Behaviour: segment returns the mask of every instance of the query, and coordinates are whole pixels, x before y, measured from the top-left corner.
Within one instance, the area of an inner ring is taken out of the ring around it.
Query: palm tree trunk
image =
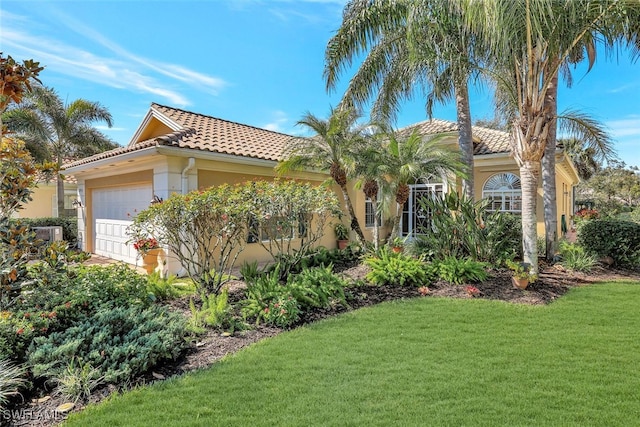
[[[520,168],[520,175],[522,191],[522,221],[523,243],[523,261],[531,265],[535,275],[538,271],[537,242],[537,219],[536,215],[537,201],[537,193],[540,165],[540,161],[534,161],[528,160],[521,162]]]
[[[550,113],[549,122],[550,122],[544,156],[542,159],[542,177],[545,231],[545,254],[547,261],[552,261],[557,249],[557,230],[558,226],[557,221],[556,179],[555,169],[556,163],[555,159],[556,143],[557,90],[558,79],[557,73],[550,81],[546,94],[546,103]]]
[[[377,251],[379,248],[379,237],[378,214],[378,207],[377,198],[372,198],[371,200],[373,212],[374,212],[374,224],[373,233],[374,249]]]
[[[351,220],[350,227],[355,233],[358,241],[362,246],[366,246],[366,240],[363,233],[356,215],[350,198],[348,192],[346,185],[339,185],[342,192],[345,205],[346,208]]]
[[[462,180],[462,193],[472,200],[475,200],[474,187],[474,167],[472,127],[467,84],[466,80],[462,80],[456,83],[455,88],[456,108],[459,131],[459,136],[458,140],[460,149],[462,154],[462,161],[466,166],[466,171],[467,177]]]
[[[62,164],[62,156],[58,154],[57,163],[58,167],[57,176],[57,217],[59,218],[64,216],[64,180],[63,176],[60,171]]]

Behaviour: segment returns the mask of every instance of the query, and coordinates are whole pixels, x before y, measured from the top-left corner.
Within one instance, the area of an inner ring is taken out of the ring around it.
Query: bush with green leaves
[[[376,285],[413,286],[417,287],[427,285],[431,283],[435,276],[435,272],[432,266],[424,262],[423,258],[416,258],[400,253],[394,253],[386,247],[382,247],[377,254],[365,258],[364,264],[372,269],[366,276],[368,281]]]
[[[487,268],[487,264],[467,258],[460,259],[455,257],[450,256],[434,262],[438,276],[438,277],[447,282],[460,285],[461,284],[471,282],[482,282],[488,278]]]
[[[347,285],[346,281],[334,273],[332,265],[324,267],[307,268],[300,273],[291,277],[286,286],[290,288],[294,298],[297,300],[303,310],[313,308],[325,308],[330,306],[334,301],[341,304],[346,305],[346,299],[344,290]]]
[[[595,256],[586,252],[583,247],[575,243],[572,243],[562,239],[559,243],[559,250],[562,260],[561,265],[570,270],[584,272],[588,272],[592,270],[597,261]]]
[[[218,328],[233,334],[235,330],[243,329],[245,326],[241,320],[237,318],[232,307],[228,301],[228,293],[227,289],[223,289],[219,295],[212,294],[204,297],[200,308],[197,308],[193,298],[190,300],[189,304],[191,315],[188,322],[188,331],[197,335],[205,332],[207,327],[211,327]]]
[[[291,290],[284,286],[280,281],[280,271],[277,264],[274,269],[266,273],[262,274],[247,282],[247,286],[245,294],[245,298],[241,303],[242,306],[241,311],[245,319],[255,319],[258,325],[264,318],[265,310],[275,299],[293,297]]]
[[[484,261],[499,265],[519,254],[521,250],[521,229],[519,218],[504,212],[492,212],[488,210],[489,205],[487,200],[475,201],[453,192],[438,198],[427,198],[420,201],[421,207],[425,212],[431,212],[429,227],[425,230],[421,230],[422,234],[412,241],[409,246],[409,252],[417,256],[423,255],[430,259],[443,259],[450,256],[458,258],[470,258],[477,261]]]
[[[599,257],[611,256],[618,265],[630,267],[638,267],[640,264],[640,225],[634,222],[609,219],[596,219],[590,221],[583,226],[578,235],[578,243],[584,248],[586,252]]]
[[[146,289],[149,294],[153,295],[154,300],[159,301],[164,301],[177,298],[181,295],[180,291],[174,285],[177,280],[177,276],[173,275],[169,275],[168,277],[162,277],[159,273],[155,272],[146,276],[147,283],[146,284]]]
[[[90,364],[109,383],[121,383],[147,371],[162,361],[175,359],[185,346],[186,318],[161,306],[144,307],[140,306],[102,308],[91,316],[63,331],[53,333],[48,336],[35,338],[31,344],[28,360],[36,377],[59,378],[64,374],[67,362],[75,357],[81,365]]]

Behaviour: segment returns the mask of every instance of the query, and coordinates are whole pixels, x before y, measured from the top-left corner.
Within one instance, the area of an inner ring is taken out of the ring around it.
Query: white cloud
[[[103,125],[94,125],[93,127],[101,131],[110,131],[117,132],[128,131],[128,129],[127,128],[119,127],[110,127]]]
[[[616,120],[609,121],[605,124],[611,129],[611,133],[613,137],[628,137],[635,136],[640,137],[640,116],[631,115],[627,118]]]
[[[288,123],[289,119],[286,113],[282,111],[277,110],[272,113],[273,117],[272,121],[262,126],[262,128],[273,131],[278,132],[285,133],[285,125]]]
[[[183,107],[192,104],[179,90],[180,86],[185,84],[214,95],[228,84],[222,79],[203,74],[180,65],[151,60],[134,54],[119,46],[85,25],[59,12],[55,12],[57,24],[67,25],[69,29],[83,36],[83,40],[90,40],[107,49],[112,55],[99,55],[50,37],[41,36],[28,33],[25,29],[34,27],[26,24],[24,18],[0,10],[3,26],[2,31],[3,49],[11,49],[13,56],[35,58],[46,66],[46,70],[120,89],[157,95],[173,105]],[[20,27],[11,25],[19,22]]]

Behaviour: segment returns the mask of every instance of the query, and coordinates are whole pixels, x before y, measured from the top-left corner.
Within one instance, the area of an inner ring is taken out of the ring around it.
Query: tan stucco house
[[[106,152],[65,165],[66,173],[77,178],[78,192],[77,196],[82,205],[78,212],[79,239],[81,248],[90,252],[135,264],[137,255],[131,244],[127,244],[126,228],[136,213],[148,207],[154,198],[167,199],[173,192],[182,193],[219,184],[269,179],[275,176],[274,168],[292,136],[153,103],[127,146]],[[476,198],[490,197],[494,208],[516,213],[521,209],[518,168],[509,154],[507,133],[483,128],[474,128]],[[403,235],[414,234],[422,218],[415,205],[419,198],[430,194],[449,191],[447,183],[436,180],[428,183],[416,183],[412,188],[412,196],[404,208],[402,225]],[[560,149],[557,154],[558,215],[570,214],[572,187],[578,183],[575,167]],[[375,215],[361,191],[352,190],[353,202],[361,224],[370,238]],[[431,120],[413,125],[423,134],[457,131],[456,124],[439,120]],[[268,261],[271,257],[256,243],[248,244],[238,261],[249,260]],[[327,175],[309,172],[297,174],[293,177],[319,183],[327,179]],[[328,233],[320,244],[333,248],[336,243],[332,233]],[[177,272],[182,268],[170,259],[167,270]],[[539,217],[542,221],[541,199]]]
[[[59,214],[57,200],[57,184],[55,180],[39,180],[36,188],[33,189],[32,200],[24,205],[23,208],[17,211],[14,216],[18,218],[38,218],[63,216],[68,217],[75,217],[77,213],[76,210],[77,202],[75,203],[77,196],[77,182],[74,176],[69,175],[65,175],[64,188],[64,211]]]

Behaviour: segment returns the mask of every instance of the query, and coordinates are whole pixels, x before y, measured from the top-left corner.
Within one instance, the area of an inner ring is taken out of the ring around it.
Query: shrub
[[[295,323],[299,318],[301,311],[298,301],[292,296],[279,295],[276,299],[271,300],[269,304],[263,311],[262,317],[266,323],[279,327],[284,328],[288,327]]]
[[[242,314],[246,319],[255,318],[257,324],[264,319],[265,309],[275,300],[282,297],[286,298],[293,297],[290,290],[280,283],[280,272],[279,267],[277,264],[272,271],[261,275],[252,280],[247,283],[246,298],[242,302]]]
[[[81,398],[89,398],[92,391],[103,383],[104,379],[98,370],[94,368],[88,363],[80,363],[77,358],[73,357],[59,376],[53,379],[57,384],[59,393],[63,395],[66,399],[70,399],[76,402]]]
[[[563,239],[559,244],[559,251],[562,258],[561,264],[566,268],[573,271],[590,272],[597,261],[595,257],[591,254],[586,253],[583,247],[577,244],[571,243]]]
[[[344,289],[348,284],[341,278],[333,273],[331,265],[324,267],[319,267],[306,269],[291,279],[286,285],[291,288],[292,295],[296,299],[303,310],[307,308],[318,307],[325,308],[329,306],[333,300],[346,304]]]
[[[3,409],[8,402],[10,397],[20,394],[19,390],[26,385],[27,382],[24,376],[25,374],[25,369],[21,366],[17,365],[6,359],[0,359],[0,409]]]
[[[460,259],[453,257],[446,257],[445,259],[435,262],[438,276],[442,279],[450,283],[457,284],[461,284],[469,282],[481,282],[487,279],[488,275],[486,270],[487,266],[486,263],[476,261],[469,259]]]
[[[241,329],[243,325],[241,321],[235,318],[233,309],[228,302],[228,291],[225,289],[218,295],[213,294],[203,298],[201,309],[196,308],[194,301],[191,298],[189,305],[191,313],[188,324],[188,330],[196,334],[205,332],[205,326],[219,328],[225,331],[232,333],[237,329]]]
[[[578,238],[578,243],[589,253],[599,257],[611,256],[619,265],[626,266],[637,266],[640,262],[640,224],[629,221],[625,221],[606,219],[596,219],[590,221],[584,225],[580,231]]]
[[[161,277],[159,273],[155,272],[153,274],[146,276],[147,281],[146,288],[147,292],[153,295],[154,299],[157,301],[163,301],[176,298],[180,296],[180,292],[174,285],[177,279],[173,274],[166,278]]]
[[[418,259],[399,253],[395,253],[383,246],[377,255],[371,256],[365,259],[363,263],[372,269],[365,278],[375,285],[383,285],[387,284],[401,286],[419,286],[428,285],[433,280],[435,273],[432,267],[424,262],[423,259]]]
[[[59,378],[64,374],[67,361],[75,356],[81,365],[89,364],[95,368],[106,382],[119,383],[145,372],[163,360],[175,358],[184,349],[186,320],[183,316],[169,312],[166,308],[155,306],[147,308],[133,306],[101,309],[91,316],[64,331],[53,333],[46,337],[36,337],[30,347],[29,360],[35,376]]]

